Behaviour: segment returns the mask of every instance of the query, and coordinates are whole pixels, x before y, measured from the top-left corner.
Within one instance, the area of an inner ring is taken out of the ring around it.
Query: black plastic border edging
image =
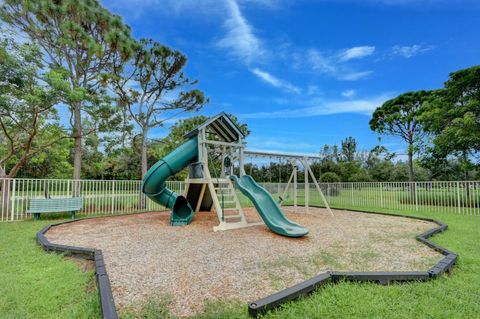
[[[62,253],[68,256],[90,260],[94,261],[95,265],[96,280],[103,319],[118,319],[109,278],[106,270],[102,251],[98,249],[87,248],[54,244],[49,241],[45,236],[45,233],[52,227],[87,219],[90,218],[83,218],[81,219],[74,220],[48,225],[46,226],[36,234],[37,243],[45,250],[49,252],[52,251]]]
[[[428,238],[447,229],[448,225],[434,219],[390,213],[361,211],[362,210],[340,209],[348,211],[383,215],[416,219],[436,223],[438,226],[416,236],[417,240],[446,256],[428,271],[388,272],[341,272],[333,271],[323,273],[315,277],[303,282],[248,304],[248,313],[253,317],[257,317],[266,313],[278,307],[283,303],[306,295],[314,291],[321,286],[331,282],[336,284],[340,281],[354,281],[359,282],[364,281],[373,282],[384,285],[396,282],[421,281],[425,281],[438,278],[442,273],[450,271],[458,258],[458,254],[428,240]],[[320,206],[309,206],[320,208]]]

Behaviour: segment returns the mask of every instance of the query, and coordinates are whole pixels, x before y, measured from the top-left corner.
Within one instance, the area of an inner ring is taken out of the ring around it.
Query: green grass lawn
[[[62,255],[46,253],[36,242],[35,237],[37,231],[47,224],[53,221],[43,221],[36,222],[31,221],[10,223],[0,223],[0,318],[100,318],[100,310],[94,274],[94,270],[82,271],[80,266],[74,261],[65,259]]]
[[[349,318],[353,317],[370,318],[478,318],[480,313],[480,217],[445,213],[421,212],[409,211],[411,215],[438,219],[449,224],[449,230],[433,237],[432,240],[458,253],[460,257],[457,265],[451,274],[434,281],[387,286],[380,286],[375,284],[343,283],[324,287],[308,297],[285,305],[280,309],[268,314],[265,318]],[[77,264],[58,255],[45,253],[35,242],[35,233],[50,221],[43,220],[39,222],[0,223],[0,318],[100,318],[100,312],[94,280],[93,271],[83,272]],[[246,304],[233,301],[218,301],[208,305],[205,313],[195,316],[199,318],[248,318]],[[122,318],[157,318],[161,312],[162,318],[168,316],[167,303],[161,295],[158,299],[150,298],[139,312],[123,312]],[[369,208],[378,211],[393,211]]]
[[[458,202],[455,194],[451,193],[440,194],[437,192],[427,192],[423,190],[418,191],[417,200],[410,200],[408,191],[394,191],[382,190],[379,188],[366,188],[352,191],[350,190],[342,190],[334,196],[329,195],[325,191],[325,196],[331,207],[359,209],[366,210],[380,210],[389,207],[388,209],[408,214],[413,211],[418,207],[418,211],[427,211],[480,216],[480,198],[477,192],[471,192],[471,196],[467,199],[464,195],[460,196],[460,207],[457,206]],[[316,190],[310,189],[310,205],[323,205],[323,202]],[[297,204],[304,205],[305,190],[299,188]],[[283,201],[283,205],[293,205],[294,201],[292,193]],[[273,192],[273,198],[278,199],[278,193]]]

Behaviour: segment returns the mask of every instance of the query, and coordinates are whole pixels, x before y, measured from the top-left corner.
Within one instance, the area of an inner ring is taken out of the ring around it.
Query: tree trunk
[[[410,197],[410,201],[412,205],[414,204],[415,200],[415,187],[414,180],[413,161],[413,141],[409,141],[408,154],[408,167],[409,181]]]
[[[74,148],[73,179],[78,181],[81,177],[82,155],[83,148],[82,143],[83,138],[82,137],[82,129],[81,110],[80,103],[73,105],[74,120],[73,127]],[[79,196],[78,183],[74,183],[72,188],[73,196]]]
[[[74,164],[73,179],[78,180],[81,176],[82,154],[83,149],[82,144],[82,126],[81,113],[80,104],[77,104],[73,106],[74,108],[74,125],[73,129],[74,147]]]
[[[148,130],[148,126],[145,126],[142,131],[141,148],[141,177],[143,181],[143,179],[147,172],[147,142]],[[146,208],[146,198],[144,194],[140,194],[141,197],[140,200],[141,209]]]
[[[143,128],[142,134],[141,147],[141,178],[143,179],[145,175],[147,172],[147,142],[148,128]]]
[[[409,144],[408,153],[408,166],[409,182],[413,182],[414,180],[413,163],[413,144],[411,143]]]
[[[470,199],[470,187],[469,178],[470,180],[469,171],[468,158],[468,154],[465,150],[465,152],[463,152],[464,167],[465,165],[464,175],[466,183],[465,184],[467,199]]]

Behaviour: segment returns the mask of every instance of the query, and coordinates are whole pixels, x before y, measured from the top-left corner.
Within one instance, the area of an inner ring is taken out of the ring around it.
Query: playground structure
[[[310,167],[308,156],[249,151],[245,150],[245,136],[229,117],[223,112],[208,120],[190,132],[185,135],[186,141],[152,166],[145,176],[143,181],[142,190],[149,198],[171,210],[171,225],[187,225],[192,222],[193,215],[202,211],[215,211],[219,221],[219,225],[214,227],[214,231],[221,231],[257,225],[260,223],[248,223],[238,197],[235,186],[252,202],[263,221],[274,233],[290,237],[302,237],[308,233],[307,229],[287,219],[280,206],[282,199],[282,195],[277,203],[269,192],[255,182],[251,176],[246,175],[244,165],[245,153],[252,157],[267,157],[289,160],[293,167],[284,195],[292,184],[294,192],[294,207],[297,207],[297,162],[302,163],[305,174],[305,189],[309,190],[309,174],[328,211],[333,215],[314,175]],[[179,195],[167,188],[164,182],[170,177],[187,167],[189,171],[183,195]],[[305,191],[305,206],[308,210],[309,192]],[[235,170],[239,172],[239,178],[234,174]]]

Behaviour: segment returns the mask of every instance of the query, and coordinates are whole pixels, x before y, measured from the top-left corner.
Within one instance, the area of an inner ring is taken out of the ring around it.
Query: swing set
[[[288,162],[292,168],[292,171],[290,175],[286,186],[278,199],[280,205],[288,198],[289,190],[293,189],[293,204],[295,212],[297,212],[299,194],[298,181],[298,177],[299,165],[303,167],[304,177],[304,196],[301,197],[304,199],[304,207],[308,213],[310,202],[310,178],[313,183],[316,191],[319,195],[328,212],[333,216],[333,213],[322,191],[315,175],[311,167],[311,161],[320,160],[323,158],[317,156],[277,153],[245,150],[243,155],[250,158],[250,176],[253,172],[253,158],[269,159],[270,163],[269,177],[271,182],[272,173],[271,172],[271,167],[272,159],[275,159],[279,161],[279,185],[282,183],[281,178],[282,161]]]

